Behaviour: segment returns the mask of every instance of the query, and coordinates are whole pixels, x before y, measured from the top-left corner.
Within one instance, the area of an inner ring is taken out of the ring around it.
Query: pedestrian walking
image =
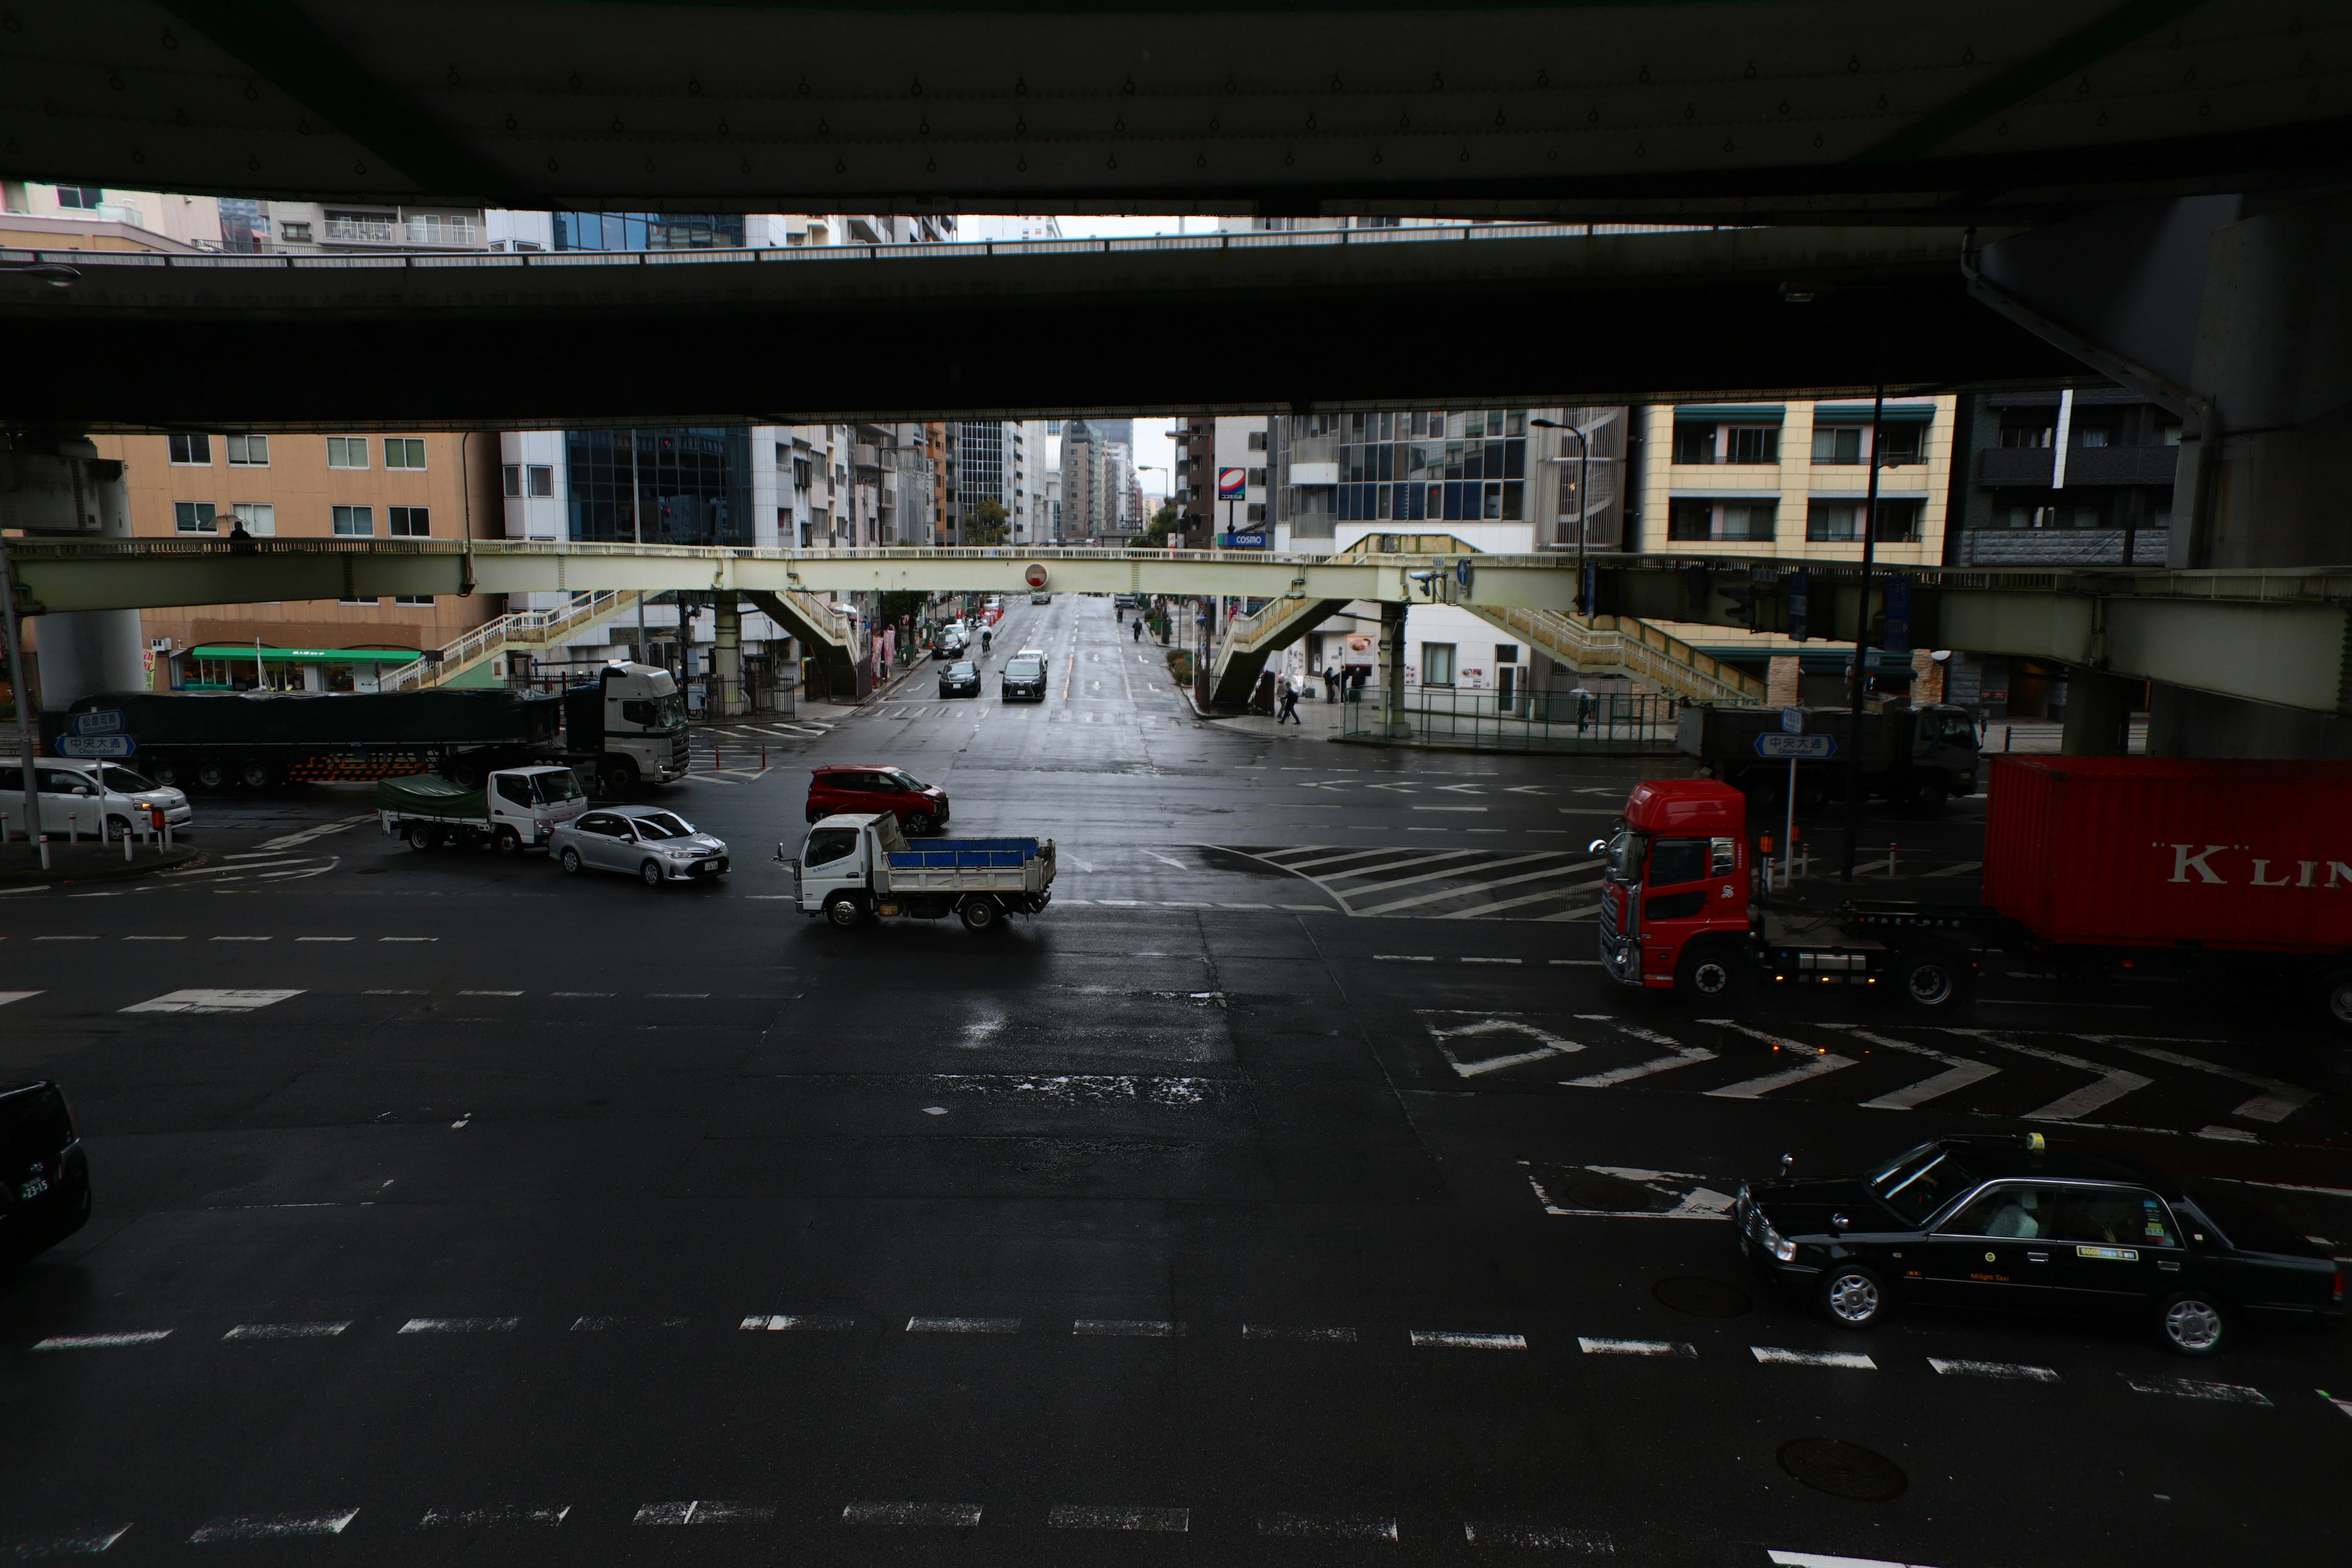
[[[1139,643],[1144,628],[1142,620],[1139,618],[1138,622],[1134,623],[1131,629],[1131,640]]]
[[[1297,688],[1286,676],[1280,682],[1280,706],[1277,717],[1277,726],[1286,720],[1296,724],[1303,724],[1297,712],[1298,695]]]
[[[234,553],[246,554],[255,552],[257,548],[253,537],[247,529],[242,519],[238,519],[235,522],[228,537]]]

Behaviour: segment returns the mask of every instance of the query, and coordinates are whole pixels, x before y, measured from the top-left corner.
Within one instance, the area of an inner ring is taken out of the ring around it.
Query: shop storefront
[[[172,658],[172,689],[194,692],[247,691],[264,686],[272,690],[321,692],[373,692],[379,673],[414,662],[420,655],[415,648],[285,648],[231,645],[194,647]]]

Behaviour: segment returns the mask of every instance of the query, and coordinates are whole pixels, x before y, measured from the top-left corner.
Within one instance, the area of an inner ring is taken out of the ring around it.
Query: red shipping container
[[[2048,942],[2148,948],[2184,946],[2302,953],[2352,952],[2352,763],[2139,758],[2000,756],[1993,759],[1982,886],[1986,902]]]

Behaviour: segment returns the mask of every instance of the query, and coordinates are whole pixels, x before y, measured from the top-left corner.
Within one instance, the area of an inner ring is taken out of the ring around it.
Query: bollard
[[[1891,880],[1896,874],[1895,870],[1897,846],[1890,842],[1889,850],[1887,874]]]
[[[39,834],[38,838],[39,862],[41,869],[45,871],[51,869],[50,842],[47,834]]]
[[[723,754],[714,740],[713,763],[713,772],[723,771]]]
[[[78,813],[68,812],[69,843],[79,846],[79,821]]]
[[[761,750],[761,770],[763,773],[769,767],[766,744],[762,743]]]
[[[130,824],[126,821],[122,837],[123,861],[127,864],[131,863],[133,857],[133,833]]]

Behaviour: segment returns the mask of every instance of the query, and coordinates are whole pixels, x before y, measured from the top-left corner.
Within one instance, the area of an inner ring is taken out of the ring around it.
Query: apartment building
[[[1273,542],[1269,527],[1269,416],[1181,415],[1175,416],[1176,472],[1172,475],[1171,499],[1179,508],[1185,548],[1263,548]]]
[[[224,250],[222,202],[210,197],[0,179],[0,247],[26,249],[194,254]]]
[[[368,539],[497,537],[500,531],[497,437],[428,432],[402,436],[193,432],[166,435],[95,437],[100,455],[123,461],[134,536],[222,539],[239,527],[254,540],[300,537]],[[497,595],[423,596],[215,605],[141,612],[156,689],[236,690],[266,684],[275,690],[369,691],[379,670],[408,663],[500,612]]]

